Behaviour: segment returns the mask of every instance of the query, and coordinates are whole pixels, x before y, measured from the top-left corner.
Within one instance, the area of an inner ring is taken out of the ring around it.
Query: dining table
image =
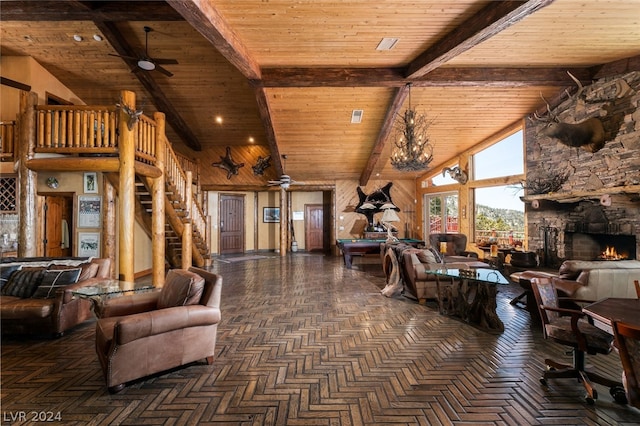
[[[613,335],[613,322],[619,321],[640,327],[640,299],[635,298],[606,298],[587,305],[581,309],[587,315],[592,318],[595,326]]]

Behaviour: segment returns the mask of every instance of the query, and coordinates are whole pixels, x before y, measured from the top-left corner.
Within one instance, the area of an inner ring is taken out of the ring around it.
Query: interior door
[[[61,196],[45,196],[44,213],[44,256],[51,257],[63,257],[70,256],[72,251],[71,242],[71,232],[72,198]]]
[[[323,220],[324,214],[322,205],[309,204],[305,206],[305,247],[306,251],[323,251],[324,249],[323,243],[324,239],[324,222]]]
[[[219,225],[220,233],[220,254],[243,253],[245,236],[244,233],[244,196],[238,195],[221,195],[220,202],[220,221]]]

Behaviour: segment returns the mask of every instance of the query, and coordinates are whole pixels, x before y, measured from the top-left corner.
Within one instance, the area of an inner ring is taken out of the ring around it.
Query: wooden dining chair
[[[565,364],[551,359],[545,359],[545,369],[540,381],[542,385],[547,386],[547,379],[570,378],[576,379],[582,383],[587,392],[585,399],[588,404],[594,404],[598,395],[593,383],[597,383],[610,388],[610,393],[618,403],[626,403],[627,401],[622,383],[613,380],[591,371],[585,370],[585,355],[608,354],[613,350],[613,336],[589,323],[582,311],[560,307],[560,298],[551,278],[532,278],[531,283],[534,296],[539,310],[543,328],[544,337],[562,345],[572,347],[573,361],[572,365]]]
[[[614,321],[613,327],[616,345],[617,346],[623,368],[623,382],[629,405],[640,409],[640,327]]]
[[[640,299],[640,282],[639,280],[635,280],[634,282],[637,296],[638,299]]]

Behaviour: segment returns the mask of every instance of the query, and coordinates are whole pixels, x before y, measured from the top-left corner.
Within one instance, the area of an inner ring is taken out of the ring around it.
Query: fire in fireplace
[[[566,232],[565,236],[566,250],[567,258],[578,260],[613,260],[636,259],[636,237],[632,235],[598,234],[575,232]]]
[[[623,253],[618,253],[618,252],[614,246],[606,246],[606,248],[601,254],[598,258],[598,260],[623,260],[628,258],[628,255]]]

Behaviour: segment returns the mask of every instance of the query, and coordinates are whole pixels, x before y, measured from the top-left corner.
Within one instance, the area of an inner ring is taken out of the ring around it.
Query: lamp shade
[[[382,222],[396,222],[400,221],[400,219],[397,214],[395,210],[391,209],[386,209],[383,214],[382,218]]]

